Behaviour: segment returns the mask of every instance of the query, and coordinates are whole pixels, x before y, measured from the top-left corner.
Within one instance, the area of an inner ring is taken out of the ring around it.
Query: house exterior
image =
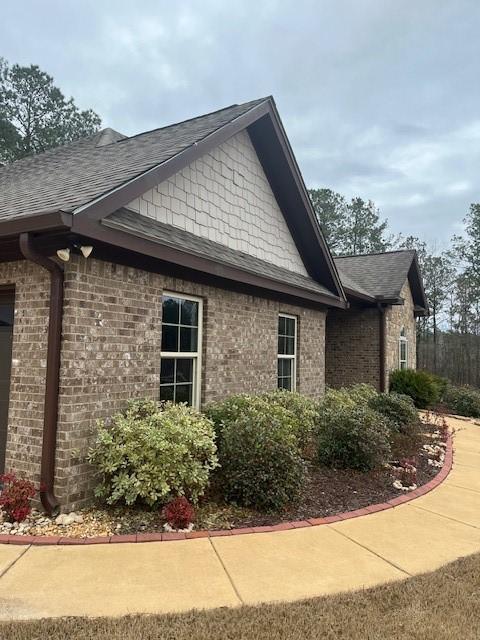
[[[202,406],[231,394],[285,388],[319,398],[327,384],[336,385],[362,380],[385,387],[389,370],[396,367],[400,330],[405,333],[408,366],[414,366],[414,315],[426,309],[416,257],[408,253],[410,263],[400,290],[397,281],[364,282],[348,259],[332,259],[316,220],[305,186],[272,98],[265,98],[128,138],[111,129],[0,169],[0,467],[41,482],[41,500],[47,511],[80,507],[91,497],[94,480],[85,456],[94,423],[123,408],[128,398],[147,396]],[[348,355],[350,342],[356,344],[357,363]]]

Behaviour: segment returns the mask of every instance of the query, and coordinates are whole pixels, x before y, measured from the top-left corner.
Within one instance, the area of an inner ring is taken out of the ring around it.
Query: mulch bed
[[[283,522],[300,521],[326,517],[363,508],[367,506],[386,502],[406,493],[393,486],[394,477],[392,468],[387,467],[367,472],[321,467],[310,465],[304,488],[298,502],[290,508],[282,512],[268,514],[249,509],[226,504],[213,494],[206,496],[196,510],[195,530],[220,530],[275,525]],[[159,510],[147,510],[141,507],[99,507],[86,508],[80,512],[82,523],[66,526],[56,525],[55,520],[43,517],[44,523],[38,521],[42,514],[32,516],[28,529],[23,533],[32,536],[57,536],[79,538],[101,536],[127,535],[141,533],[163,533],[164,520]],[[425,444],[437,444],[440,440],[430,435],[439,427],[433,424],[423,424],[421,433],[415,438],[397,438],[392,454],[396,460],[415,457],[416,461],[418,488],[427,483],[439,472],[440,468],[429,465],[427,453],[421,448]],[[2,531],[1,533],[18,533],[14,531]]]
[[[386,502],[405,493],[393,486],[394,477],[390,468],[384,468],[366,472],[311,466],[308,471],[306,483],[300,499],[296,505],[283,512],[267,514],[250,509],[235,507],[207,497],[197,510],[196,530],[203,529],[214,530],[273,525],[283,522],[320,518],[358,509],[374,504]],[[400,441],[395,452],[397,458],[417,456],[417,483],[419,487],[431,480],[441,469],[428,465],[428,457],[422,449],[422,444],[434,442],[428,433],[435,429],[429,425],[424,425],[425,435],[416,442],[414,450]],[[133,517],[129,525],[126,521],[122,526],[121,534],[137,533],[142,531],[159,532],[163,531],[163,521],[159,515],[152,517],[150,514],[148,527],[138,528],[138,519]],[[130,509],[130,517],[135,514]]]

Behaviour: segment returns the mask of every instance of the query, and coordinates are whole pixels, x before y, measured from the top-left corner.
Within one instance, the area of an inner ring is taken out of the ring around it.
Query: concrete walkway
[[[427,495],[393,509],[329,525],[286,531],[157,543],[74,546],[30,546],[0,545],[0,619],[17,619],[59,616],[116,616],[131,613],[160,613],[258,603],[277,600],[292,600],[373,586],[435,569],[462,556],[480,551],[480,427],[471,422],[449,419],[450,426],[457,430],[454,439],[454,467],[444,483]]]

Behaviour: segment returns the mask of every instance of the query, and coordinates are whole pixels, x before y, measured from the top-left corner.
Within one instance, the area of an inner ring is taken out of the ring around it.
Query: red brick
[[[209,530],[208,533],[210,537],[221,537],[233,535],[231,530]]]
[[[138,543],[149,542],[158,542],[162,540],[163,533],[140,533],[138,534],[137,535],[137,541]]]
[[[292,526],[296,529],[299,528],[303,528],[312,526],[311,523],[305,520],[301,521],[293,521],[291,522]]]
[[[136,534],[129,534],[127,535],[117,535],[111,536],[110,543],[134,543],[138,540]]]
[[[85,543],[86,544],[109,544],[112,537],[108,536],[98,536],[96,537],[86,538]]]
[[[56,545],[60,542],[60,537],[58,536],[34,536],[32,544],[35,545]]]
[[[162,540],[165,541],[183,540],[187,538],[185,533],[177,532],[166,532],[162,534]]]

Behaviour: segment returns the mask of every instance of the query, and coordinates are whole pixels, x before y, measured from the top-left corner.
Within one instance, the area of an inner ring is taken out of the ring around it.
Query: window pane
[[[179,299],[167,296],[163,296],[162,313],[162,321],[166,323],[178,324],[180,319],[180,301]]]
[[[180,347],[179,351],[184,352],[197,352],[197,337],[198,329],[194,328],[190,329],[191,328],[180,327]]]
[[[167,386],[161,386],[160,389],[160,400],[163,401],[173,401],[174,397],[174,387],[173,385],[169,385]]]
[[[198,326],[198,303],[194,301],[186,300],[182,300],[181,307],[181,313],[180,324],[192,326]]]
[[[13,326],[14,316],[14,304],[0,304],[0,326]]]
[[[180,385],[176,385],[175,390],[175,402],[179,403],[182,402],[187,402],[188,404],[192,404],[192,394],[193,384],[182,384]]]
[[[162,343],[161,350],[167,352],[178,352],[178,327],[167,325],[162,325]]]
[[[292,383],[291,378],[285,378],[279,378],[278,383],[278,388],[283,389],[290,391],[292,390]]]
[[[295,342],[293,337],[289,337],[285,339],[286,341],[286,351],[285,353],[289,355],[294,355],[294,346]]]
[[[160,384],[168,384],[174,382],[174,370],[175,360],[171,358],[162,358],[161,361]]]
[[[278,354],[283,355],[287,354],[286,353],[286,338],[282,336],[279,336],[278,341]]]
[[[179,358],[176,362],[176,383],[189,382],[189,383],[193,382],[193,359],[183,359]]]
[[[286,329],[285,334],[293,337],[295,334],[295,320],[292,318],[285,318],[286,324]]]
[[[283,361],[283,370],[282,375],[287,377],[291,377],[292,373],[293,364],[293,360],[285,359]]]
[[[286,323],[286,318],[282,316],[279,316],[278,327],[278,331],[279,335],[285,335]]]

